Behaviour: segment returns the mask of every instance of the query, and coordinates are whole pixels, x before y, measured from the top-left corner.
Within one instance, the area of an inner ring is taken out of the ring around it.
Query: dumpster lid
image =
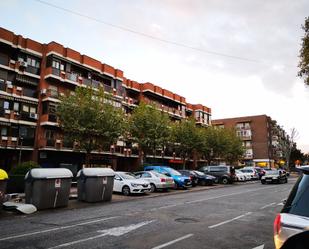
[[[72,172],[68,169],[64,168],[34,168],[36,169],[32,169],[26,174],[25,179],[29,177],[30,174],[32,178],[40,179],[53,178],[72,178],[73,176]]]
[[[79,177],[81,173],[81,172],[86,176],[114,176],[115,174],[113,170],[109,168],[84,168],[78,172],[77,177]]]
[[[0,180],[4,180],[8,179],[8,175],[7,175],[6,171],[5,171],[1,169],[0,170]]]

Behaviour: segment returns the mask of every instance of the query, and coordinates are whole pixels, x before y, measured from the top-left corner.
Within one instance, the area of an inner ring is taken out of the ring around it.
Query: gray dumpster
[[[0,210],[1,212],[3,201],[4,203],[5,197],[6,189],[8,177],[7,172],[1,169],[0,170]]]
[[[38,210],[52,208],[67,206],[68,204],[69,197],[72,179],[73,176],[71,171],[69,169],[61,168],[35,168],[37,169],[32,169],[26,174],[25,179],[25,199],[27,204],[33,204]]]
[[[114,180],[114,176],[115,174],[113,170],[108,168],[84,168],[78,172],[77,176],[78,200],[88,202],[111,201],[112,197],[113,188]]]

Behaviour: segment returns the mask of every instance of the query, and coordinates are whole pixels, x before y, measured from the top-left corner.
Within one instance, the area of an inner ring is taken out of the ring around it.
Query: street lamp
[[[20,166],[21,162],[22,150],[23,142],[23,138],[21,135],[19,138],[20,142],[19,157],[18,163]]]

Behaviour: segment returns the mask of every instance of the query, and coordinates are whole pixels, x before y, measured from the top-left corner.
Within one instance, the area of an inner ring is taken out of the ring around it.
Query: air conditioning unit
[[[2,136],[1,139],[3,141],[7,141],[8,139],[8,137],[6,136]]]
[[[61,142],[60,138],[59,140],[58,138],[56,141],[56,144],[60,144]]]
[[[22,67],[27,67],[27,62],[26,62],[22,60],[19,61],[19,66]]]
[[[6,108],[5,113],[6,114],[10,114],[11,112],[11,110],[7,110]]]
[[[22,91],[22,87],[17,87],[16,90],[18,91]]]
[[[46,95],[47,91],[47,89],[41,89],[41,95]]]
[[[14,142],[18,141],[17,140],[17,137],[11,137],[11,141]]]
[[[38,118],[38,114],[34,113],[30,113],[29,116],[29,117],[33,119],[37,119]]]
[[[64,96],[65,94],[61,92],[59,94],[60,96]]]

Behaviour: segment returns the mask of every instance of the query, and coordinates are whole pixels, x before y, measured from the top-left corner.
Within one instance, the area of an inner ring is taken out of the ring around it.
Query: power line
[[[72,14],[78,16],[97,22],[116,29],[135,34],[135,35],[142,36],[147,38],[165,43],[171,44],[176,46],[190,49],[204,53],[218,56],[225,57],[233,59],[245,61],[253,63],[266,64],[270,64],[256,59],[248,58],[227,54],[214,51],[207,50],[189,45],[175,41],[160,38],[146,33],[137,31],[123,26],[116,25],[114,24],[82,13],[50,3],[46,2],[42,0],[33,0],[40,3]]]

